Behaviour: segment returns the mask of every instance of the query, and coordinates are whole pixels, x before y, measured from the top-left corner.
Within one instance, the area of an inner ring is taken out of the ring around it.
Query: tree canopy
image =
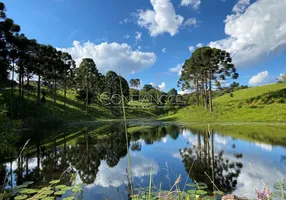
[[[231,58],[229,53],[223,50],[218,49],[209,47],[203,47],[195,50],[190,58],[186,60],[182,68],[182,73],[180,78],[177,84],[181,85],[183,90],[195,90],[196,96],[196,104],[199,105],[199,99],[200,95],[204,106],[207,110],[208,106],[211,113],[212,111],[212,93],[214,86],[219,82],[226,82],[229,78],[234,79],[238,79],[238,74],[234,65]]]

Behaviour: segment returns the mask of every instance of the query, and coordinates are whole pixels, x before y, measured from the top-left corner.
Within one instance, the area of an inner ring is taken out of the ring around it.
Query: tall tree
[[[140,87],[141,83],[140,79],[135,79],[135,87],[136,89]]]
[[[63,76],[64,94],[64,107],[66,104],[66,96],[67,86],[71,86],[73,82],[75,66],[75,62],[72,58],[72,57],[69,53],[63,52],[61,56],[61,58],[64,63]]]
[[[8,57],[8,61],[10,65],[11,77],[11,90],[10,101],[11,119],[13,116],[13,112],[14,112],[13,108],[14,88],[14,83],[15,67],[18,57],[19,59],[18,44],[19,40],[17,38],[20,31],[20,26],[16,24],[13,23],[15,22],[11,19],[7,18],[8,19],[5,19],[3,26],[5,42],[6,42],[7,53]]]
[[[83,100],[84,99],[85,99],[86,111],[87,114],[87,109],[88,105],[91,101],[91,99],[96,95],[93,93],[91,93],[92,88],[97,86],[95,86],[95,85],[99,77],[99,73],[95,63],[94,63],[93,59],[89,58],[84,58],[80,64],[80,65],[75,71],[75,80],[79,94],[78,98]]]
[[[130,87],[134,89],[136,84],[135,79],[132,79],[129,81]]]
[[[200,91],[203,101],[205,108],[209,107],[211,113],[213,109],[212,100],[212,89],[213,91],[212,85],[218,82],[218,80],[225,81],[229,77],[233,79],[238,78],[238,74],[235,67],[232,63],[232,58],[231,60],[230,54],[223,50],[218,49],[209,47],[203,47],[195,50],[192,55],[190,59],[186,60],[185,64],[183,66],[182,74],[179,80],[179,84],[182,84],[182,89],[196,89],[197,99],[198,101],[198,91]]]

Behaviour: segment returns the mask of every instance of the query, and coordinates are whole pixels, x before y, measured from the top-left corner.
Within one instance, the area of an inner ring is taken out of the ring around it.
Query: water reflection
[[[234,162],[224,157],[224,151],[222,150],[215,154],[214,138],[214,134],[212,129],[202,132],[197,130],[197,144],[189,148],[185,148],[180,152],[183,159],[182,162],[183,162],[187,172],[192,179],[198,182],[202,182],[207,184],[209,188],[226,192],[232,192],[236,187],[237,183],[237,179],[241,173],[241,169],[244,165],[240,162]],[[219,143],[227,144],[226,142],[219,140],[215,140]],[[214,179],[214,184],[212,183]]]
[[[36,135],[32,140],[27,152],[23,152],[22,156],[13,162],[11,167],[9,162],[0,166],[0,180],[2,184],[7,173],[12,170],[12,175],[9,179],[9,185],[17,184],[29,180],[34,180],[43,185],[47,184],[50,180],[59,178],[66,169],[77,174],[77,183],[87,183],[84,199],[104,198],[115,199],[127,198],[128,182],[126,170],[128,166],[127,161],[127,146],[131,152],[131,161],[134,187],[145,187],[149,185],[150,170],[152,166],[152,174],[155,187],[161,185],[162,189],[170,189],[170,185],[181,173],[183,182],[179,185],[182,189],[185,181],[189,175],[189,182],[194,181],[206,183],[210,190],[219,190],[244,196],[253,197],[255,188],[262,188],[262,182],[268,183],[271,188],[278,178],[285,177],[286,172],[285,151],[286,144],[281,145],[281,141],[285,141],[286,136],[278,131],[278,137],[271,138],[265,130],[258,137],[241,129],[215,129],[205,127],[201,128],[186,127],[168,123],[141,125],[129,124],[127,144],[123,125],[119,123],[106,123],[100,125],[80,127],[70,127],[57,131],[53,131],[45,137]],[[70,177],[66,173],[63,177],[63,184],[71,184]],[[166,165],[168,165],[170,172],[165,172]],[[268,138],[264,144],[261,138]],[[214,179],[215,185],[210,181]],[[256,133],[253,127],[252,132]],[[275,130],[271,129],[271,134]]]

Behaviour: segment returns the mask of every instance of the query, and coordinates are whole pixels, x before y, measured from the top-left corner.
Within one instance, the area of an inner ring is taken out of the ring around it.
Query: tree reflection
[[[126,143],[126,139],[121,127],[117,125],[117,129],[112,129],[110,136],[98,139],[88,134],[88,130],[86,127],[86,133],[84,138],[78,139],[76,145],[70,146],[67,151],[68,156],[68,161],[70,162],[71,166],[78,170],[81,180],[85,183],[89,184],[95,181],[99,166],[101,160],[105,160],[109,167],[113,167],[117,165],[120,159],[120,158],[124,157],[127,153]]]
[[[2,190],[2,188],[4,185],[5,178],[7,173],[6,167],[2,164],[0,166],[0,190]]]
[[[182,155],[184,165],[187,172],[192,179],[198,182],[203,182],[207,184],[209,188],[213,188],[215,191],[215,187],[210,179],[210,178],[214,180],[215,185],[222,191],[226,192],[230,192],[234,190],[237,184],[237,179],[240,173],[243,166],[241,162],[233,162],[223,156],[225,152],[221,151],[217,154],[214,153],[214,135],[212,130],[204,132],[197,131],[197,145],[194,145],[190,148],[186,148],[180,151],[181,157]],[[200,140],[202,136],[203,141]],[[207,172],[208,176],[205,174]]]
[[[156,127],[149,128],[145,128],[141,130],[135,131],[130,134],[131,136],[131,141],[135,141],[142,140],[148,145],[150,145],[154,143],[154,142],[158,142],[161,141],[162,138],[166,137],[169,132],[167,131],[170,130],[175,130],[173,129],[168,129],[168,125],[167,127],[163,126],[154,126]],[[173,137],[177,139],[178,136],[176,134],[178,133],[175,131],[170,131],[173,133]],[[179,136],[179,131],[178,134]]]
[[[131,150],[134,151],[140,151],[142,147],[141,139],[147,144],[153,144],[154,142],[158,142],[169,134],[171,138],[176,139],[178,138],[180,130],[177,126],[156,126],[151,128],[147,128],[134,132],[128,134],[128,143],[127,145],[123,124],[116,122],[93,127],[91,126],[78,128],[74,138],[67,130],[63,130],[57,133],[55,132],[46,140],[48,144],[43,142],[42,137],[40,136],[34,138],[34,144],[36,163],[36,169],[28,171],[28,159],[19,161],[20,165],[25,165],[26,176],[23,180],[35,180],[42,181],[46,183],[53,179],[58,179],[67,168],[77,171],[82,181],[87,184],[94,183],[98,172],[101,161],[104,159],[109,167],[115,167],[123,157],[127,155],[127,150],[130,146],[130,141],[132,141]],[[62,182],[66,184],[70,182],[68,175],[64,174]]]

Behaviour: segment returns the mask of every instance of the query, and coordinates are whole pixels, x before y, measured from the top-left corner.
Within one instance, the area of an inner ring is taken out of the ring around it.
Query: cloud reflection
[[[90,189],[96,187],[94,186],[108,187],[112,186],[113,187],[118,187],[122,185],[123,183],[127,183],[126,170],[128,165],[127,161],[127,157],[121,159],[118,164],[114,167],[110,169],[105,161],[101,162],[97,176],[97,177],[94,183],[87,186]],[[146,158],[142,156],[131,156],[132,166],[132,176],[137,178],[141,178],[145,176],[149,176],[150,175],[151,165],[152,167],[152,174],[155,175],[159,172],[159,168],[158,164],[154,161],[148,158]]]

